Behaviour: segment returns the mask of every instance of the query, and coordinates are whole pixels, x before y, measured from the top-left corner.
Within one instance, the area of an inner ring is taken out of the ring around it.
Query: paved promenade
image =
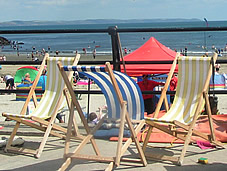
[[[220,150],[212,149],[202,150],[196,145],[190,145],[184,161],[183,166],[176,166],[168,162],[160,162],[148,161],[147,167],[137,167],[122,165],[115,170],[154,170],[154,171],[158,170],[162,171],[166,170],[170,171],[187,170],[197,170],[215,171],[213,170],[222,171],[227,171],[227,149],[218,149]],[[49,171],[57,170],[63,164],[64,141],[54,137],[49,137],[43,152],[39,159],[33,158],[35,157],[16,154],[6,153],[0,148],[0,170],[15,170],[28,171],[32,170],[34,171],[38,171],[42,170]],[[24,126],[23,125],[19,131],[19,136],[22,137],[25,141],[24,147],[35,149],[39,146],[37,142],[40,142],[42,133]],[[18,113],[22,106],[23,102],[15,101],[15,95],[2,95],[0,99],[0,112],[9,112]],[[108,164],[104,163],[100,163],[88,161],[74,160],[73,161],[68,170],[104,170]],[[103,140],[98,139],[97,144],[101,149],[101,153],[104,155],[114,156],[116,146],[116,142],[111,142],[107,139]],[[1,115],[0,120],[0,126],[4,126],[4,129],[0,129],[0,137],[8,137],[12,130],[15,123],[14,121],[5,122],[3,117]],[[160,154],[167,154],[171,156],[173,155],[173,149],[176,153],[174,154],[179,154],[183,144],[177,144],[170,148],[157,148],[156,151]],[[91,103],[91,111],[95,111],[104,104],[101,96],[96,95],[96,103]],[[225,101],[222,99],[219,104],[219,108],[221,113],[226,113],[226,106],[224,105]],[[136,155],[137,153],[134,145],[130,146],[130,151],[126,153],[126,156]],[[209,164],[204,165],[197,162],[200,157],[204,157],[208,159]],[[87,104],[87,97],[83,94],[80,102],[83,109]],[[84,153],[92,154],[92,150],[90,146],[82,152]],[[78,145],[78,142],[73,142],[71,145],[72,149]],[[160,144],[163,146],[168,146],[171,144]],[[60,124],[66,128],[67,124]],[[82,133],[84,130],[80,126]],[[67,122],[67,116],[66,119]]]
[[[148,161],[147,167],[137,167],[122,165],[118,168],[116,170],[154,170],[159,170],[161,171],[166,170],[170,171],[185,170],[194,170],[198,171],[201,170],[212,171],[216,170],[219,171],[223,171],[227,170],[227,160],[226,156],[227,152],[227,149],[218,149],[220,150],[213,149],[201,150],[198,146],[194,145],[190,145],[186,156],[184,162],[183,166],[176,166],[168,162],[162,162]],[[0,170],[7,170],[28,171],[32,170],[37,171],[43,170],[48,171],[58,170],[64,161],[62,157],[64,150],[64,140],[59,140],[58,138],[50,137],[40,158],[36,160],[33,156],[18,155],[20,154],[5,153],[2,148],[0,151]],[[108,164],[104,163],[100,163],[88,161],[74,160],[73,161],[68,170],[104,170]],[[116,146],[116,142],[111,142],[108,140],[97,140],[97,143],[101,150],[102,155],[107,155],[114,156]],[[20,136],[26,140],[24,147],[34,149],[38,147],[38,143],[41,139],[39,134],[32,134],[38,136]],[[182,147],[182,144],[177,144],[170,148],[157,148],[156,151],[160,154],[164,154],[173,155],[173,149],[176,153],[174,154],[179,154]],[[130,148],[130,152],[126,152],[126,156],[136,156],[135,146],[131,144]],[[197,163],[199,157],[203,157],[208,158],[209,164],[205,164],[207,165]],[[90,144],[82,153],[93,154]],[[78,144],[78,142],[74,142],[70,144],[73,150]],[[28,130],[24,125],[20,132]],[[12,124],[8,124],[8,127],[5,129],[12,129]],[[163,146],[169,146],[169,144],[160,144]]]

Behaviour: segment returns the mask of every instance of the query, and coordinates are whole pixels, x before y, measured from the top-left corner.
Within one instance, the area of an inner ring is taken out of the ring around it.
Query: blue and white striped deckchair
[[[47,63],[47,82],[45,91],[43,96],[41,100],[36,107],[32,113],[28,115],[21,114],[3,113],[3,116],[13,120],[17,120],[17,123],[12,134],[11,135],[10,140],[14,137],[21,122],[22,123],[40,130],[46,132],[38,150],[33,152],[24,150],[23,151],[10,146],[10,143],[7,143],[6,150],[13,151],[18,151],[26,153],[26,152],[33,153],[36,157],[40,157],[41,153],[43,149],[49,134],[62,138],[66,136],[65,135],[55,132],[52,129],[60,131],[65,134],[67,131],[66,129],[59,126],[53,124],[57,114],[59,110],[62,106],[62,104],[66,104],[64,100],[63,91],[65,87],[64,81],[61,76],[57,66],[57,62],[61,61],[64,65],[68,65],[77,64],[80,57],[79,54],[76,58],[74,57],[50,57],[46,54],[44,59]],[[36,122],[42,124],[42,126],[36,124],[31,122],[27,121],[29,119]],[[73,73],[69,72],[67,76],[70,79],[72,79]],[[44,68],[43,65],[46,65],[44,60],[41,67]],[[44,120],[49,119],[51,120],[48,122]],[[41,69],[38,74],[43,72]],[[35,80],[39,80],[38,76]],[[31,100],[27,99],[28,103]],[[42,127],[46,126],[47,128]],[[32,87],[31,89],[30,91],[32,91]]]
[[[184,141],[186,141],[181,154],[179,158],[168,157],[164,159],[171,160],[177,162],[177,164],[181,165],[188,145],[190,143],[192,134],[196,135],[210,142],[209,136],[194,130],[195,123],[203,109],[206,101],[206,107],[209,108],[210,125],[212,125],[212,119],[210,111],[210,107],[207,95],[208,88],[211,75],[212,71],[212,59],[216,62],[217,54],[215,54],[213,58],[195,57],[186,57],[182,56],[177,59],[178,63],[178,82],[175,96],[174,101],[169,111],[167,111],[161,118],[157,118],[163,99],[162,97],[165,96],[165,88],[169,86],[169,81],[167,81],[154,114],[154,118],[147,117],[145,118],[146,122],[149,126],[149,129],[144,144],[143,149],[145,150],[147,144],[153,127],[155,127],[163,131]],[[216,141],[212,126],[211,127],[211,142],[217,145],[222,145]],[[177,128],[181,128],[181,129],[186,130],[186,132],[182,134],[182,130],[179,135]],[[173,77],[171,72],[168,77],[167,80]],[[153,155],[149,157],[155,158]],[[169,124],[169,127],[165,126]],[[174,69],[170,70],[173,71]],[[176,65],[176,59],[175,62]],[[172,66],[175,67],[175,65]]]
[[[121,72],[113,71],[112,70],[109,63],[106,63],[106,67],[92,66],[62,66],[62,64],[59,64],[59,70],[60,70],[67,87],[72,98],[72,110],[75,105],[76,109],[77,109],[84,126],[88,134],[81,143],[76,149],[73,153],[68,153],[69,149],[69,143],[71,135],[71,127],[72,121],[68,121],[68,131],[66,139],[65,151],[64,155],[67,158],[65,162],[62,166],[60,170],[66,169],[70,163],[72,157],[73,158],[109,162],[110,162],[109,168],[112,168],[115,164],[117,167],[120,163],[121,158],[124,153],[128,148],[130,144],[134,141],[138,150],[141,164],[144,166],[147,164],[141,147],[137,138],[138,133],[144,125],[143,115],[144,113],[144,104],[142,96],[140,89],[133,79],[122,73]],[[116,157],[111,157],[101,156],[97,146],[96,145],[94,139],[94,134],[97,129],[101,126],[103,122],[106,117],[103,117],[92,131],[88,128],[88,124],[83,114],[80,106],[73,91],[72,87],[69,80],[67,79],[66,74],[69,71],[77,71],[82,74],[91,79],[99,86],[105,97],[108,108],[108,119],[120,119],[120,124],[118,145],[116,155]],[[78,154],[81,150],[90,140],[97,155],[90,155]],[[125,123],[128,124],[132,136],[127,141],[122,147],[124,126]],[[140,122],[135,131],[132,124],[132,120],[136,120]],[[73,118],[74,113],[73,110],[70,114],[70,118]]]
[[[105,67],[91,66],[64,66],[64,70],[67,71],[77,71],[81,74],[89,78],[95,82],[100,88],[106,99],[106,101],[108,109],[108,118],[112,118],[119,119],[120,117],[121,109],[119,101],[113,85],[108,73],[105,71]],[[133,79],[122,73],[117,71],[113,71],[115,77],[119,87],[119,89],[123,97],[123,100],[127,101],[127,108],[130,118],[134,120],[140,120],[144,118],[144,102],[142,96],[142,94],[139,87]]]

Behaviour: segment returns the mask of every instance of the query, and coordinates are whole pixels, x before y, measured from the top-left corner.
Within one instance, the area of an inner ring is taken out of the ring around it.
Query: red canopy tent
[[[136,50],[129,54],[124,57],[124,61],[171,61],[175,60],[176,52],[168,48],[159,42],[153,37],[151,37],[146,43]],[[140,76],[144,74],[162,74],[167,73],[170,71],[171,67],[172,64],[126,64],[125,67],[126,67],[126,71],[129,76]],[[121,67],[121,72],[124,72],[124,68],[122,64]]]

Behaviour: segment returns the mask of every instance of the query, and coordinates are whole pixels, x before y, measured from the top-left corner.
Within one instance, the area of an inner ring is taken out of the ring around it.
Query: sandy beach
[[[94,59],[92,54],[81,54],[80,61],[90,61],[92,65],[93,60],[94,61],[108,61],[112,60],[112,56],[110,55],[97,55],[95,59]],[[16,72],[19,67],[23,66],[25,65],[3,65],[1,70],[0,71],[0,75],[4,75],[9,74],[13,76],[14,76]],[[15,54],[6,54],[6,60],[9,61],[32,61],[31,56],[27,57],[27,54],[21,54],[18,56]],[[42,61],[43,57],[44,56],[38,55],[33,55],[36,57],[41,61]],[[64,54],[64,55],[69,57],[74,55],[72,54]],[[50,56],[56,56],[55,54],[50,54]],[[57,56],[63,56],[61,53]],[[1,52],[0,55],[1,57]]]
[[[94,59],[92,54],[81,54],[80,61],[90,61],[92,65],[93,60],[94,61],[110,61],[112,60],[112,56],[107,54],[106,55],[102,54],[97,54],[96,58]],[[0,75],[4,75],[9,74],[13,76],[15,75],[16,71],[19,67],[24,66],[22,65],[3,65],[1,70],[0,71]],[[16,54],[12,54],[6,54],[6,59],[9,61],[32,61],[31,56],[27,57],[27,54],[20,54],[18,57]],[[221,64],[220,73],[227,73],[227,64]],[[61,53],[57,56],[73,56],[73,54],[61,54]],[[43,58],[41,55],[40,55],[35,55],[41,62]],[[220,57],[217,59],[222,59],[226,60],[227,58],[227,57]],[[56,54],[55,53],[51,53],[50,56],[56,56]],[[1,52],[0,55],[1,57]]]
[[[13,95],[0,95],[0,98],[3,103],[0,107],[0,112],[6,111],[11,112],[16,112],[20,111],[19,106],[23,104],[19,101],[14,100],[16,99],[15,94],[11,94]],[[107,60],[108,61],[112,60],[112,56],[110,55],[97,55],[95,59],[93,58],[92,54],[81,54],[81,56],[80,60],[83,61],[90,61],[92,65],[93,60],[94,61],[103,61]],[[22,66],[23,65],[3,65],[1,70],[0,71],[0,75],[4,75],[9,74],[13,76],[14,76],[18,68]],[[220,114],[227,114],[227,107],[225,103],[227,96],[224,94],[220,95],[216,95],[218,96],[218,106]],[[7,56],[7,60],[17,61],[31,61],[31,57],[29,58],[28,59],[26,54],[20,54],[20,57],[15,54],[10,54],[8,55]],[[94,111],[98,109],[98,107],[105,105],[105,102],[104,97],[100,97],[104,100],[99,104],[95,103],[90,103],[90,111]],[[87,95],[82,95],[83,102],[82,102],[86,112],[87,108]],[[220,73],[227,73],[227,64],[221,64]],[[78,86],[77,89],[83,89],[87,90],[87,86]],[[5,85],[5,83],[0,83],[0,88],[4,89]],[[8,102],[10,104],[7,104],[5,100],[2,100],[6,97],[10,99]],[[100,95],[92,95],[90,96],[96,98],[102,96]],[[42,60],[43,56],[34,56],[36,57],[40,60]],[[15,106],[18,106],[18,108],[16,107],[16,109],[10,107],[11,105]],[[219,59],[227,59],[227,57],[219,57]],[[97,89],[97,88],[96,84],[95,86],[94,84],[92,88]],[[54,56],[56,54],[50,54],[50,56]],[[63,54],[59,54],[60,57]],[[9,108],[6,107],[9,106]]]

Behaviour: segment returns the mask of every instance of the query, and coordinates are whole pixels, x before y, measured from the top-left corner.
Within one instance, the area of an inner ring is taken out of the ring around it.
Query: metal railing
[[[198,27],[176,28],[129,28],[121,29],[116,26],[112,26],[106,29],[61,29],[53,30],[55,29],[45,30],[0,30],[0,35],[5,34],[37,34],[68,33],[107,33],[109,34],[111,38],[112,50],[112,61],[108,61],[114,66],[113,69],[116,70],[120,70],[121,61],[120,58],[120,49],[118,33],[122,33],[149,32],[184,32],[217,31],[227,31],[227,27]],[[40,65],[42,61],[0,61],[1,66],[2,65],[19,65],[23,64],[28,65]],[[126,61],[125,64],[170,64],[174,61]],[[22,90],[6,90],[0,89],[0,93],[21,93],[26,92],[28,91]],[[217,94],[227,94],[227,91],[223,90],[219,91],[220,90],[215,90],[216,95]],[[89,61],[79,61],[79,65],[84,65],[91,64]],[[92,61],[92,64],[103,64],[107,61]],[[160,94],[160,92],[147,91],[149,92],[144,92],[142,93],[149,94]],[[226,63],[227,63],[227,60],[217,60],[217,62],[221,64]],[[89,92],[87,91],[75,91],[75,92],[81,94],[85,94]],[[102,93],[99,91],[92,91],[89,93],[95,94]],[[173,92],[168,91],[167,94],[172,94]]]

